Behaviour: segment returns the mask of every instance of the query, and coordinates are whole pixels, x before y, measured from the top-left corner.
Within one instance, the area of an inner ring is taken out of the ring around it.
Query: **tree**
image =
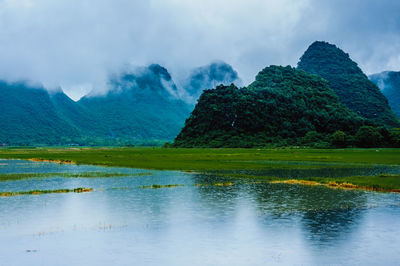
[[[342,147],[346,146],[346,136],[345,132],[339,130],[332,134],[331,140],[333,145],[337,147]]]
[[[377,128],[370,126],[362,126],[357,132],[355,136],[355,139],[358,146],[363,147],[376,147],[380,145],[382,141],[383,137],[382,136],[379,132]]]
[[[400,128],[393,128],[390,132],[391,143],[390,143],[392,147],[399,147],[400,149]]]

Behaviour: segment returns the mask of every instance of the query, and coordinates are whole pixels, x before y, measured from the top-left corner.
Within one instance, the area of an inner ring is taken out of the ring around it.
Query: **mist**
[[[350,54],[367,74],[400,69],[400,1],[345,0],[240,0],[236,1],[220,0],[185,1],[181,0],[100,0],[96,1],[82,0],[0,0],[0,78],[8,81],[29,80],[42,83],[49,90],[61,87],[71,98],[78,99],[91,91],[106,91],[110,74],[117,73],[127,65],[145,66],[155,62],[167,68],[174,80],[181,80],[195,67],[206,65],[215,60],[222,60],[232,65],[246,85],[252,81],[257,72],[268,65],[296,65],[298,60],[309,44],[316,40],[324,40],[336,44]]]

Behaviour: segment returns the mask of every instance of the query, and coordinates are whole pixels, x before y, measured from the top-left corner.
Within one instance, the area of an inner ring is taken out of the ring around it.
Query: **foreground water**
[[[400,198],[400,194],[336,190],[323,187],[313,187],[263,183],[178,172],[68,165],[48,163],[38,163],[16,160],[0,160],[0,173],[61,173],[50,177],[4,181],[0,182],[0,192],[61,189],[71,189],[79,187],[93,188],[94,192],[60,194],[28,195],[9,197],[0,197],[0,265],[275,265],[398,265],[400,258]],[[123,175],[127,176],[79,178],[68,176],[68,173],[94,172]],[[179,184],[183,186],[157,189],[145,188],[154,184],[161,185]]]

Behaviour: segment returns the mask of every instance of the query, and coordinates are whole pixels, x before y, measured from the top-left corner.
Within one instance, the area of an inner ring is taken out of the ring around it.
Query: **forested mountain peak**
[[[362,70],[358,67],[357,63],[352,60],[349,55],[335,45],[327,42],[321,41],[316,41],[310,45],[300,59],[298,64],[298,68],[305,70],[309,73],[321,75],[322,74],[331,74],[335,75],[352,74],[358,74],[363,75]]]
[[[334,45],[324,42],[314,42],[306,51],[301,58],[297,68],[312,74],[316,74],[327,80],[330,86],[338,96],[341,102],[358,114],[377,123],[390,127],[400,127],[400,122],[391,109],[386,98],[375,84],[371,82],[354,61],[350,59],[349,55]]]
[[[234,85],[226,86],[220,85],[216,89],[204,91],[190,117],[186,121],[185,126],[175,140],[175,146],[192,147],[241,147],[264,146],[270,143],[279,143],[283,145],[297,145],[305,141],[311,141],[316,142],[339,130],[352,135],[365,121],[339,102],[338,98],[325,80],[319,77],[291,67],[271,66],[262,70],[256,77],[256,81],[247,87],[239,89]],[[310,140],[307,135],[314,135]]]

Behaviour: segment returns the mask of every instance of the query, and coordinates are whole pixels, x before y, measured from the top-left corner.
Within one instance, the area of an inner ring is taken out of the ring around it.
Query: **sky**
[[[40,83],[49,89],[62,88],[72,99],[77,99],[92,90],[97,91],[106,91],[108,76],[130,67],[158,63],[166,67],[176,80],[183,79],[192,68],[205,65],[215,60],[222,60],[232,65],[238,72],[245,85],[250,83],[261,69],[270,65],[296,65],[301,55],[314,40],[323,40],[337,45],[348,53],[367,74],[391,70],[400,71],[400,1],[396,0],[56,0],[0,0],[0,78],[8,81],[27,80]]]

